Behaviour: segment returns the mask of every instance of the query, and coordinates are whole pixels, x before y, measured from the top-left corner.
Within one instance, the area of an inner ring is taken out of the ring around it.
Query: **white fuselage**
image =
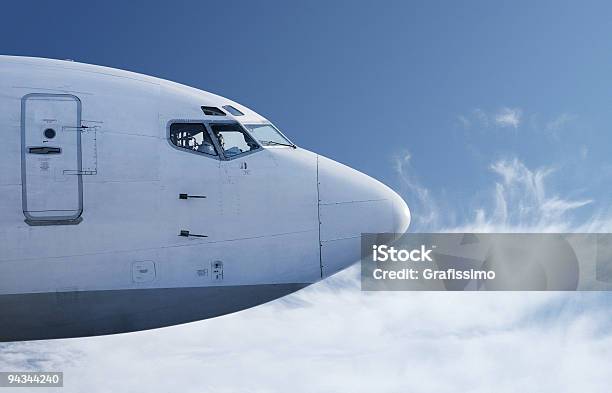
[[[54,60],[0,56],[0,128],[3,137],[0,146],[0,341],[7,341],[107,334],[152,328],[213,317],[259,304],[295,291],[359,261],[361,232],[404,232],[410,220],[408,208],[397,194],[379,182],[355,170],[301,148],[260,144],[247,153],[230,155],[215,141],[218,155],[199,154],[177,147],[170,140],[171,124],[199,123],[215,138],[210,127],[218,123],[246,125],[270,123],[265,118],[237,103],[210,93],[144,75],[97,66]],[[201,106],[220,108],[230,105],[243,114],[206,115]]]

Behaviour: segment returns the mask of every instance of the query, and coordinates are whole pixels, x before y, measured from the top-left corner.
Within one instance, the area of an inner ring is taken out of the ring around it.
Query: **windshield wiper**
[[[265,145],[270,145],[285,146],[289,147],[296,148],[296,146],[292,144],[287,144],[274,141],[262,140],[259,141],[259,142]]]

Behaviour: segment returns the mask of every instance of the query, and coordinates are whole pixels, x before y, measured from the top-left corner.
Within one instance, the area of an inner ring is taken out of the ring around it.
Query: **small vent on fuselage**
[[[205,115],[212,116],[226,116],[226,113],[224,112],[220,109],[216,107],[205,106],[201,106],[201,108]]]

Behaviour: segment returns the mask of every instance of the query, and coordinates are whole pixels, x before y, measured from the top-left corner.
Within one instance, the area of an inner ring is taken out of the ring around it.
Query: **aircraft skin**
[[[405,232],[411,217],[405,202],[387,186],[355,170],[300,147],[263,143],[250,144],[251,151],[237,154],[224,149],[214,129],[270,124],[267,119],[231,100],[187,86],[131,72],[61,60],[0,56],[0,317],[0,341],[36,340],[101,335],[149,329],[206,319],[248,308],[287,295],[352,265],[360,259],[360,234],[366,232]],[[199,136],[212,139],[216,156],[174,145],[170,135],[193,135],[174,132],[184,125],[206,130]],[[223,115],[205,114],[202,106],[220,109]],[[257,136],[245,131],[244,139]],[[222,109],[230,104],[234,110]]]

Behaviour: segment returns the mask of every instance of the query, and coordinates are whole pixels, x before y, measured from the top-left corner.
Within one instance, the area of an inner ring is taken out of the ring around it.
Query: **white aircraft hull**
[[[359,234],[365,232],[404,232],[410,221],[409,209],[396,193],[370,177],[304,149],[281,146],[264,146],[236,157],[208,157],[178,148],[169,141],[170,125],[176,122],[260,124],[269,122],[248,108],[222,97],[182,85],[134,73],[66,61],[0,56],[0,127],[3,136],[0,155],[0,341],[31,340],[99,335],[148,329],[209,318],[245,309],[281,297],[326,277],[360,260]],[[244,115],[207,116],[201,106],[221,107],[230,104]],[[50,128],[57,135],[48,139]]]

